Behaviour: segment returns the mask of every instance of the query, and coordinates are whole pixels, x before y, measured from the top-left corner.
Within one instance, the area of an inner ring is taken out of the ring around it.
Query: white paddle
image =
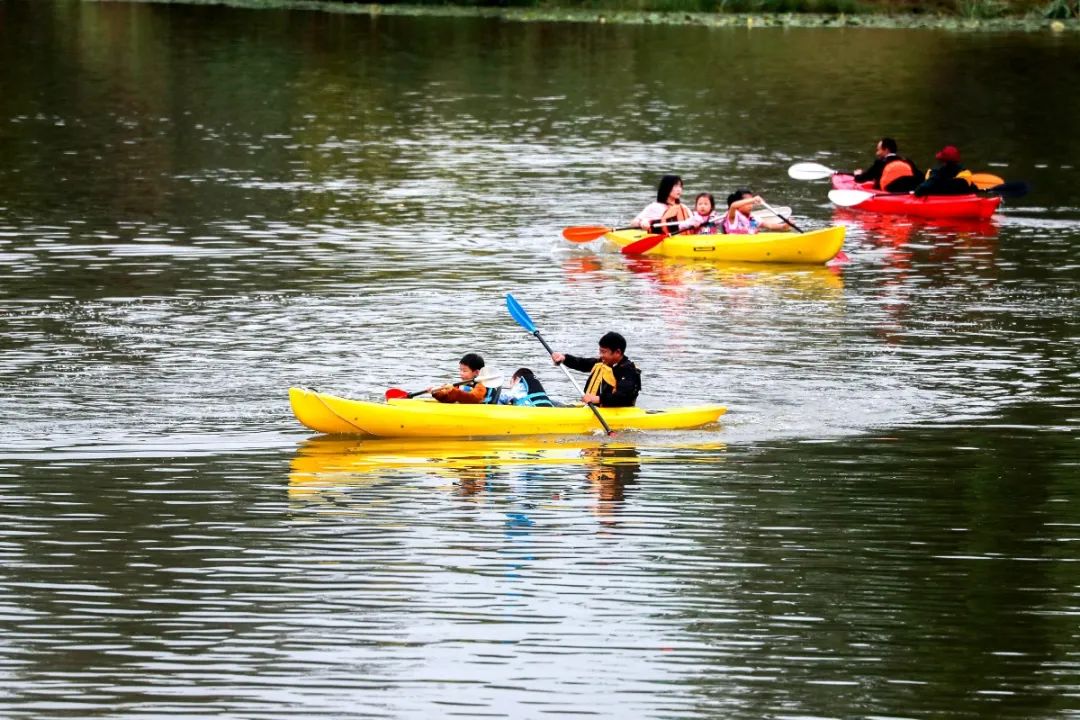
[[[811,162],[804,162],[794,164],[788,169],[788,173],[791,178],[799,180],[817,180],[826,178],[839,172],[820,164]]]
[[[798,232],[803,234],[803,230],[796,225],[787,217],[780,215],[778,208],[774,208],[772,207],[762,199],[758,198],[760,203],[765,209],[771,211],[777,218],[785,223]]]
[[[792,212],[790,207],[781,206],[779,207],[768,207],[752,211],[750,214],[755,220],[774,220],[772,219],[782,220],[784,216],[790,216]]]
[[[849,189],[835,189],[828,192],[828,196],[831,202],[840,207],[854,207],[874,197],[874,193],[859,190]]]

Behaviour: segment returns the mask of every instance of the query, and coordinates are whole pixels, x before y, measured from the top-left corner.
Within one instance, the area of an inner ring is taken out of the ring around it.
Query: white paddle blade
[[[808,162],[794,164],[788,169],[788,173],[791,178],[799,180],[816,180],[826,178],[837,172],[821,164]]]
[[[773,220],[782,219],[782,217],[791,217],[792,211],[790,207],[782,206],[755,210],[750,213],[752,218],[759,220]]]
[[[829,192],[828,196],[831,202],[840,207],[853,207],[858,205],[873,197],[873,193],[858,190],[844,189],[834,189]]]
[[[481,383],[488,387],[497,387],[502,386],[504,379],[503,375],[494,370],[485,367],[476,378],[477,382]]]

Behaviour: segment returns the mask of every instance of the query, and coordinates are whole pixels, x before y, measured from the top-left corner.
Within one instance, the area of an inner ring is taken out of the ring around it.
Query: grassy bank
[[[374,15],[479,16],[515,21],[580,22],[758,27],[824,27],[935,28],[957,30],[1040,30],[1063,31],[1080,29],[1080,0],[939,0],[927,3],[893,0],[611,0],[560,3],[547,0],[462,1],[451,4],[418,0],[408,3],[360,3],[347,0],[95,0],[99,2],[139,2],[214,5],[249,8],[305,9]]]

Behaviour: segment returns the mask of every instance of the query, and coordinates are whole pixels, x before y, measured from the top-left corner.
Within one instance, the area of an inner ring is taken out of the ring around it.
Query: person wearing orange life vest
[[[911,192],[921,181],[921,173],[913,162],[899,155],[896,141],[889,137],[883,137],[878,142],[875,149],[875,161],[866,171],[856,170],[854,177],[855,181],[861,183],[873,182],[873,188],[892,192]]]
[[[690,210],[681,203],[683,188],[682,179],[677,175],[664,175],[659,182],[656,201],[647,205],[629,224],[650,232],[671,232],[670,226],[664,227],[662,223],[676,223],[690,218]]]
[[[435,386],[427,389],[434,399],[441,403],[482,404],[488,404],[496,402],[499,394],[499,388],[488,388],[477,379],[485,365],[483,358],[478,353],[466,353],[459,362],[459,373],[462,383],[457,386],[451,385]]]
[[[634,363],[625,356],[626,340],[622,335],[616,332],[607,332],[599,340],[599,357],[585,358],[554,351],[550,356],[555,364],[563,364],[570,369],[590,373],[581,402],[594,404],[603,407],[630,407],[635,405],[637,397],[641,389],[641,373]]]

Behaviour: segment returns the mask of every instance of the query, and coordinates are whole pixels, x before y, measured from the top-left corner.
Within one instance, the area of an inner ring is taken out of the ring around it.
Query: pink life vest
[[[721,224],[724,232],[728,234],[756,234],[758,231],[758,226],[756,221],[750,217],[740,212],[736,211],[734,220],[729,220],[730,216],[726,213]]]

